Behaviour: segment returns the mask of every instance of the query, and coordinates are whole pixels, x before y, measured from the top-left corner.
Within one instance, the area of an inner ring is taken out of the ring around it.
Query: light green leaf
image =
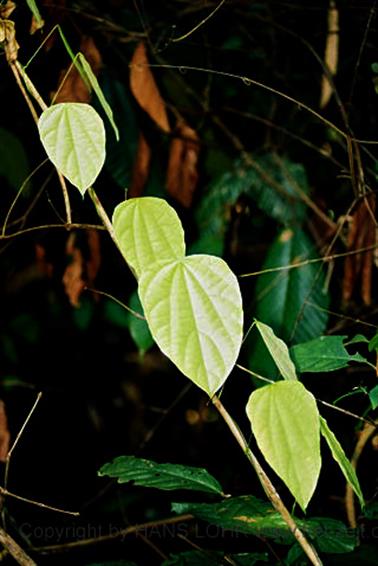
[[[369,397],[372,409],[375,410],[378,406],[378,384],[369,391]]]
[[[353,361],[362,363],[367,361],[359,354],[349,354],[345,348],[343,343],[346,338],[345,336],[321,336],[321,337],[299,344],[291,348],[290,353],[299,372],[325,372],[334,371],[346,367]]]
[[[287,486],[303,510],[305,510],[314,492],[318,479],[321,467],[319,414],[314,397],[299,381],[281,381],[262,387],[251,394],[246,409],[258,446],[268,463]]]
[[[334,434],[329,427],[326,420],[322,417],[320,417],[320,427],[321,433],[325,439],[332,453],[334,459],[335,459],[347,481],[350,484],[359,500],[361,507],[363,508],[365,504],[361,488],[355,470],[346,456],[344,451]]]
[[[153,264],[157,262],[161,264],[183,258],[185,254],[185,245],[183,228],[176,212],[165,200],[153,197],[144,197],[140,198],[133,198],[123,202],[115,208],[112,221],[115,233],[121,250],[128,264],[135,271],[137,278]]]
[[[90,85],[93,89],[108,119],[114,131],[117,141],[119,141],[119,132],[114,120],[112,109],[106,99],[97,79],[97,78],[94,74],[90,65],[82,53],[78,53],[78,60],[81,66],[82,71],[87,79]]]
[[[31,11],[36,20],[39,25],[40,26],[44,25],[42,24],[44,23],[35,0],[26,0],[29,8]]]
[[[234,366],[241,346],[243,327],[243,315],[241,295],[237,279],[226,263],[220,258],[204,255],[193,255],[169,263],[162,267],[155,263],[149,270],[142,274],[139,285],[139,293],[145,314],[153,337],[160,348],[177,366],[192,381],[211,396],[222,386]]]
[[[105,160],[105,131],[103,121],[97,113],[90,105],[82,103],[61,103],[52,106],[43,112],[39,120],[38,126],[41,140],[48,156],[57,169],[84,195],[85,191],[93,184],[100,172]]]
[[[297,380],[296,370],[294,364],[290,358],[289,351],[285,343],[275,335],[272,329],[267,325],[259,321],[255,321],[255,325],[259,331],[262,338],[272,357],[280,371],[281,375],[287,380]]]
[[[136,485],[147,487],[152,487],[164,490],[173,490],[182,489],[213,493],[222,495],[222,489],[218,481],[210,474],[205,469],[175,464],[159,464],[153,461],[139,458],[132,456],[121,456],[116,458],[110,463],[105,464],[98,473],[99,476],[109,476],[113,478],[117,478],[118,483],[125,483],[131,481]]]

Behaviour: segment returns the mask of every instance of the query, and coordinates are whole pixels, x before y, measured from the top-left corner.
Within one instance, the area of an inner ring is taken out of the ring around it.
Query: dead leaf
[[[128,193],[128,197],[137,197],[141,195],[149,174],[151,155],[151,150],[143,133],[139,134],[137,153],[135,161],[133,166],[132,177]]]
[[[86,254],[87,260],[78,245],[76,233],[71,233],[68,238],[66,246],[66,254],[70,257],[70,261],[65,270],[62,280],[66,293],[72,306],[76,308],[80,306],[80,297],[85,287],[92,287],[98,272],[101,262],[100,240],[97,231],[93,230],[86,231],[88,250]]]
[[[10,433],[8,427],[7,417],[5,409],[5,403],[0,399],[0,461],[5,463],[8,454],[10,441]]]
[[[62,102],[81,102],[86,103],[90,102],[91,97],[91,93],[86,83],[82,78],[76,67],[72,64],[60,73],[59,82],[58,94],[55,99],[55,103]],[[101,55],[94,42],[93,38],[89,36],[83,36],[80,45],[80,50],[83,54],[90,65],[94,74],[97,76],[102,66],[102,60]]]
[[[0,43],[3,44],[4,49],[7,61],[10,63],[16,62],[18,55],[19,45],[16,40],[15,27],[14,22],[10,20],[6,19],[0,19]]]
[[[4,19],[8,19],[16,7],[16,5],[13,1],[9,0],[3,5],[0,5],[0,18]]]
[[[68,238],[66,246],[66,252],[69,257],[70,255],[71,260],[64,273],[62,281],[67,295],[72,306],[76,307],[80,307],[80,297],[82,292],[85,287],[85,282],[83,279],[83,257],[80,249],[76,247],[76,233],[71,233]]]
[[[345,261],[342,294],[344,304],[349,302],[356,287],[358,281],[360,281],[360,291],[361,297],[365,305],[371,305],[372,268],[374,261],[374,249],[365,252],[348,256]],[[372,193],[358,204],[353,214],[347,242],[348,251],[352,251],[367,247],[374,246],[376,239],[376,223],[374,216],[376,205],[376,196]]]
[[[135,50],[130,65],[130,87],[133,94],[139,104],[150,117],[164,132],[169,133],[170,129],[166,108],[150,68],[145,44],[141,41]]]
[[[336,75],[338,65],[339,45],[339,14],[334,0],[330,0],[328,12],[328,26],[325,51],[324,62],[332,76]],[[327,76],[323,73],[321,86],[320,107],[322,110],[328,104],[333,92],[332,86]]]
[[[30,34],[32,35],[43,28],[45,24],[44,20],[42,19],[38,21],[36,17],[33,14],[32,17],[30,29]]]
[[[171,143],[168,164],[166,186],[169,194],[185,207],[190,207],[192,202],[193,196],[198,180],[198,175],[197,166],[199,150],[199,138],[195,131],[182,120],[177,123],[176,134]]]
[[[47,260],[46,253],[46,249],[40,244],[35,244],[35,253],[36,265],[41,274],[46,276],[51,277],[53,273],[53,265]]]

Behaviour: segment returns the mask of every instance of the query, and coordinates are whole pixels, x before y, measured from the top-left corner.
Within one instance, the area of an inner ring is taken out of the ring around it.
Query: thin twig
[[[32,505],[48,510],[56,512],[73,516],[80,516],[80,513],[75,511],[70,511],[59,508],[34,500],[21,496],[9,491],[6,489],[0,486],[0,492],[3,496],[7,496]]]
[[[20,566],[38,566],[25,552],[12,537],[8,534],[0,527],[0,542],[3,546]]]
[[[68,225],[64,224],[49,224],[45,225],[40,225],[31,227],[15,232],[11,234],[0,235],[0,241],[4,240],[5,241],[28,234],[29,233],[37,231],[55,229],[67,229]],[[106,230],[105,226],[93,224],[88,224],[72,223],[68,226],[72,229],[91,230]]]
[[[279,512],[288,527],[297,541],[300,545],[312,564],[315,566],[322,566],[322,562],[313,546],[309,542],[297,525],[295,521],[281,499],[278,493],[250,448],[244,436],[236,423],[226,409],[218,397],[214,395],[211,400],[214,405],[217,409],[254,469],[263,488],[265,493],[275,509]]]

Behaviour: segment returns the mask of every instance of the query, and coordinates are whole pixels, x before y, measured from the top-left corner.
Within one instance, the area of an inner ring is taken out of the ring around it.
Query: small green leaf
[[[254,322],[261,335],[274,361],[279,369],[282,376],[287,380],[297,380],[295,366],[290,357],[287,345],[281,339],[277,337],[269,326],[258,321]]]
[[[378,385],[374,386],[369,392],[369,397],[372,409],[374,410],[375,409],[378,407]]]
[[[220,258],[204,255],[193,255],[167,264],[163,267],[156,263],[140,278],[139,293],[143,307],[152,335],[159,347],[189,379],[211,396],[224,384],[237,359],[242,341],[243,323],[242,299],[237,279],[226,263]]]
[[[320,417],[320,427],[321,433],[325,439],[332,453],[334,459],[335,459],[347,481],[350,484],[359,500],[361,507],[363,508],[365,504],[361,489],[355,470],[347,458],[343,449],[334,434],[329,427],[326,420],[322,417]]]
[[[318,479],[321,467],[319,414],[314,397],[299,381],[281,381],[262,387],[251,394],[246,409],[258,446],[269,464],[277,474],[285,483],[303,510],[305,510],[314,492]]]
[[[84,195],[85,191],[93,184],[100,172],[105,160],[105,131],[103,121],[97,113],[90,105],[82,103],[62,103],[51,106],[41,114],[38,125],[41,140],[48,156],[57,169]]]
[[[152,487],[164,490],[176,490],[181,489],[192,490],[217,494],[222,495],[222,489],[218,481],[204,469],[193,467],[174,464],[159,464],[153,461],[139,458],[133,456],[121,456],[104,465],[97,474],[100,476],[109,476],[113,478],[117,478],[118,483],[124,483],[132,481],[137,485],[147,487]]]
[[[346,337],[344,336],[321,336],[321,337],[299,344],[291,348],[290,352],[297,368],[300,373],[309,372],[323,372],[334,371],[348,366],[350,362],[367,362],[360,354],[349,354],[345,348],[343,343]]]
[[[132,313],[128,313],[128,325],[130,333],[139,351],[140,355],[144,355],[154,344],[154,341],[148,326],[147,321],[136,317]],[[143,314],[143,310],[137,291],[132,293],[129,302],[129,307],[140,314]]]
[[[368,347],[369,351],[372,351],[377,350],[378,352],[378,333],[376,333],[374,337],[369,341],[369,343]]]
[[[152,197],[144,197],[140,198],[133,198],[123,202],[116,207],[113,216],[113,227],[122,252],[128,264],[135,272],[137,277],[140,277],[141,273],[149,268],[156,262],[162,263],[183,258],[185,254],[184,234],[181,223],[175,211],[165,200]]]
[[[90,65],[82,53],[78,53],[78,60],[81,66],[82,71],[84,74],[90,85],[93,89],[113,129],[115,134],[116,140],[119,141],[119,132],[114,120],[112,109],[107,101],[103,92],[100,86],[96,76],[94,74]]]

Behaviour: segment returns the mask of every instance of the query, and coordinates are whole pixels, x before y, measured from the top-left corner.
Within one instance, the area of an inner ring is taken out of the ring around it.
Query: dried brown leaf
[[[339,46],[339,14],[334,0],[330,0],[328,14],[328,26],[325,51],[324,62],[332,76],[336,75],[338,66]],[[322,110],[328,104],[333,92],[332,86],[327,76],[323,73],[321,86],[320,107]]]
[[[130,66],[130,87],[133,94],[139,104],[155,123],[166,133],[170,132],[170,128],[166,108],[150,68],[145,43],[140,42],[134,52]]]
[[[53,271],[53,265],[47,260],[46,253],[46,249],[40,244],[35,244],[35,254],[36,264],[37,268],[41,274],[51,278]]]
[[[90,102],[91,94],[86,83],[82,78],[76,67],[72,64],[62,71],[59,78],[59,83],[62,86],[58,88],[58,93],[55,99],[55,102],[81,102],[86,103]],[[93,38],[89,36],[83,36],[80,45],[80,50],[83,54],[90,65],[94,74],[98,75],[102,65],[102,60],[101,55],[94,42]]]
[[[30,34],[32,35],[43,28],[45,24],[44,20],[43,19],[39,21],[35,17],[33,14],[32,17],[30,29]]]
[[[11,63],[17,60],[18,55],[19,45],[16,40],[15,30],[15,26],[13,21],[5,19],[3,20],[0,19],[0,41],[3,45],[7,61]]]
[[[0,399],[0,461],[5,463],[8,454],[10,442],[10,433],[8,427],[7,417],[4,402]]]
[[[101,257],[100,238],[99,233],[95,230],[89,230],[87,233],[88,246],[89,252],[89,257],[86,263],[86,272],[87,286],[92,287],[99,270],[101,263]]]
[[[346,303],[351,299],[358,281],[360,281],[360,292],[362,300],[367,306],[371,303],[372,268],[374,260],[374,249],[363,253],[351,255],[346,258],[344,265],[344,273],[342,289],[343,302]],[[352,220],[347,243],[348,251],[353,251],[363,248],[369,247],[374,245],[376,238],[376,223],[374,218],[374,214],[376,206],[375,194],[371,194],[358,204],[352,216]]]
[[[177,124],[176,131],[176,135],[171,142],[167,173],[167,177],[166,184],[168,193],[185,207],[190,207],[192,202],[193,196],[198,180],[198,175],[197,166],[199,150],[199,141],[198,134],[182,120]]]
[[[4,19],[8,19],[16,7],[16,5],[13,1],[9,0],[3,5],[0,5],[0,18]]]
[[[83,257],[80,249],[76,247],[76,233],[71,233],[68,238],[66,246],[66,252],[71,261],[65,270],[62,281],[67,295],[72,306],[76,307],[80,307],[80,296],[85,286],[85,282],[83,279]]]
[[[150,171],[151,151],[150,147],[143,133],[139,134],[137,153],[135,161],[133,166],[132,177],[128,193],[130,197],[136,197],[141,196]]]

